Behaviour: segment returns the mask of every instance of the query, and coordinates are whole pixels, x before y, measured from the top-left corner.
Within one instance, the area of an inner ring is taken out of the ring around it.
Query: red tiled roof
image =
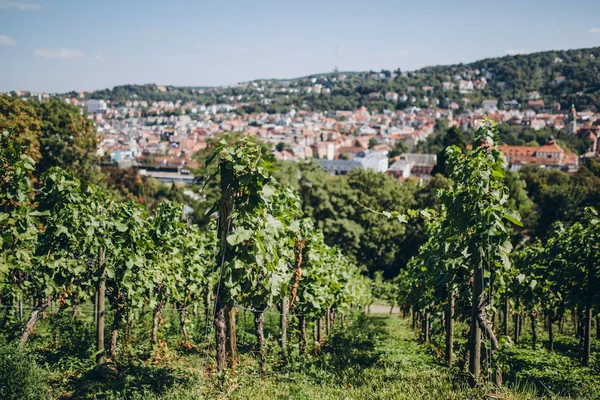
[[[542,146],[538,148],[536,152],[547,152],[562,153],[565,151],[557,145],[554,140],[551,139],[543,145]]]

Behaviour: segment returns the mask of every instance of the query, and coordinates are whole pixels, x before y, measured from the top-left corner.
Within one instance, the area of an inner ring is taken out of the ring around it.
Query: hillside
[[[282,80],[258,80],[227,87],[209,87],[205,88],[146,85],[125,85],[85,94],[89,98],[105,99],[123,103],[127,100],[168,101],[194,102],[204,104],[238,104],[246,112],[283,112],[293,107],[317,111],[350,110],[365,106],[370,109],[383,110],[403,109],[409,106],[451,108],[459,110],[479,107],[484,99],[497,99],[499,107],[513,107],[557,110],[559,105],[563,110],[574,103],[578,109],[597,110],[600,106],[600,46],[595,48],[545,52],[486,59],[467,64],[426,67],[415,71],[403,72],[399,69],[393,71],[328,73],[311,75],[306,77]]]

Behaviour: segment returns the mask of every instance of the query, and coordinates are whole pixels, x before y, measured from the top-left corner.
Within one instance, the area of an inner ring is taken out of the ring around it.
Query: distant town
[[[79,92],[76,96],[55,95],[65,102],[80,107],[81,112],[96,123],[100,140],[98,154],[104,161],[124,167],[137,166],[140,171],[164,181],[193,182],[193,171],[200,166],[192,156],[207,145],[208,140],[223,132],[242,132],[272,145],[275,157],[280,160],[299,161],[315,160],[318,165],[333,174],[345,174],[356,168],[369,169],[385,173],[399,180],[414,178],[426,181],[436,163],[436,154],[419,154],[414,150],[433,133],[441,120],[447,128],[455,126],[462,130],[477,127],[485,116],[500,123],[537,130],[547,128],[586,138],[590,144],[588,151],[581,156],[565,149],[553,140],[534,146],[499,146],[506,156],[507,168],[517,170],[525,165],[536,164],[543,168],[555,168],[570,172],[577,171],[580,157],[596,157],[600,155],[596,140],[600,130],[600,113],[589,111],[577,111],[574,106],[564,108],[558,103],[547,105],[538,91],[530,91],[524,104],[516,100],[500,102],[493,98],[483,98],[476,105],[473,94],[486,90],[493,73],[476,69],[457,74],[435,86],[406,86],[405,92],[375,91],[367,94],[369,100],[406,105],[406,107],[375,112],[363,106],[351,111],[311,111],[301,105],[282,112],[238,112],[253,99],[260,98],[260,104],[267,105],[277,96],[296,94],[328,95],[333,83],[350,78],[344,73],[301,79],[293,85],[263,81],[248,82],[237,85],[247,94],[227,97],[218,104],[201,104],[184,100],[166,101],[151,101],[132,98],[122,102],[94,98],[94,93]],[[50,98],[50,94],[15,91],[9,95],[43,101]],[[364,79],[396,79],[396,73],[372,73],[364,75]],[[443,93],[457,93],[462,97],[457,102]],[[566,77],[556,76],[553,85],[561,85]],[[403,152],[389,156],[402,143]],[[156,91],[167,92],[167,87],[157,86]]]

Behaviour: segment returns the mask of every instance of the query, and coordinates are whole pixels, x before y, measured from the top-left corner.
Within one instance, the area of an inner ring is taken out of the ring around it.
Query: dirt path
[[[389,314],[390,312],[390,308],[389,306],[381,305],[371,305],[370,310],[372,314]],[[392,314],[397,314],[400,312],[398,307],[394,307],[392,311]]]

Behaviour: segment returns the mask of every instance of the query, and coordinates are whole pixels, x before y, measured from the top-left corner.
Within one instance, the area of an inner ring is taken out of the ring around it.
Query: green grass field
[[[269,367],[266,374],[259,375],[254,352],[254,340],[250,315],[238,313],[239,366],[225,375],[216,373],[212,351],[207,353],[201,349],[182,349],[172,342],[157,353],[146,344],[146,338],[133,339],[114,369],[94,369],[87,335],[91,335],[87,322],[72,325],[73,333],[61,333],[60,346],[53,344],[52,323],[48,320],[37,334],[32,345],[44,372],[47,399],[326,399],[498,399],[568,398],[554,395],[552,383],[575,386],[564,392],[572,394],[570,398],[593,398],[598,378],[590,383],[586,380],[568,379],[574,372],[564,368],[562,376],[552,377],[553,371],[564,367],[559,355],[553,355],[544,363],[546,352],[538,350],[533,358],[526,348],[514,348],[509,362],[528,371],[511,371],[512,378],[500,392],[490,387],[471,389],[466,383],[466,378],[457,368],[450,370],[438,359],[440,352],[434,345],[419,344],[416,334],[410,328],[410,320],[404,320],[395,315],[383,314],[357,315],[343,327],[338,325],[321,348],[311,348],[310,354],[299,356],[296,340],[292,340],[287,363],[281,364],[276,339],[277,315],[267,319],[267,336],[269,340]],[[163,330],[165,337],[173,338],[176,327],[166,318]],[[532,381],[537,367],[541,384]],[[518,375],[530,371],[533,375]],[[546,369],[551,376],[543,375]]]

